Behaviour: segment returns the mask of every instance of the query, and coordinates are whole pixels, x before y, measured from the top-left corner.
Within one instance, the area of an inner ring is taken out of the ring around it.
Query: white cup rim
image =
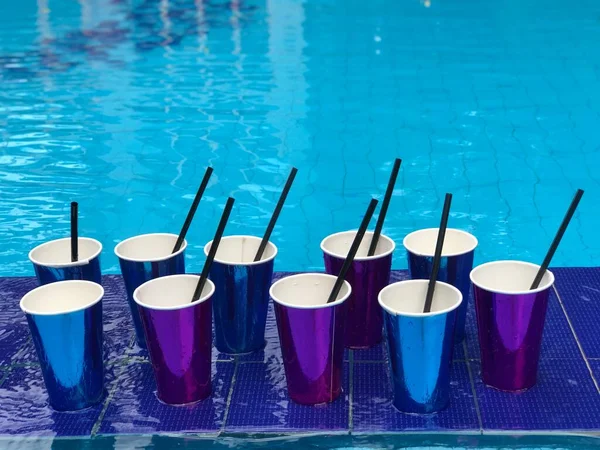
[[[514,295],[522,295],[535,294],[546,290],[547,289],[551,288],[555,280],[554,274],[550,270],[546,269],[546,272],[549,276],[547,282],[542,284],[535,289],[531,290],[500,290],[487,287],[475,280],[478,271],[491,267],[495,265],[510,264],[532,267],[538,270],[542,266],[532,263],[515,260],[501,260],[499,261],[494,261],[482,264],[474,268],[470,273],[470,279],[473,285],[486,291],[499,294]],[[531,282],[533,282],[532,278]]]
[[[164,280],[173,280],[179,278],[193,278],[197,282],[201,276],[190,274],[177,274],[175,275],[171,275],[155,278],[144,283],[134,290],[133,297],[136,304],[146,309],[161,311],[174,311],[189,308],[200,304],[211,298],[215,291],[215,285],[210,279],[206,278],[206,286],[210,288],[207,294],[204,295],[194,302],[186,303],[173,306],[158,306],[145,303],[139,299],[139,293],[142,288],[147,288],[153,284],[166,281]]]
[[[130,237],[120,242],[115,246],[114,251],[115,255],[120,259],[127,261],[134,262],[158,262],[166,260],[178,255],[184,252],[187,247],[187,241],[184,239],[180,249],[176,252],[172,253],[162,257],[152,258],[133,258],[125,256],[119,251],[119,247],[129,242],[140,238],[153,237],[162,237],[166,236],[178,238],[178,234],[168,233],[148,233]]]
[[[337,276],[321,273],[305,272],[307,273],[300,273],[281,278],[273,284],[269,290],[269,294],[275,303],[285,307],[295,309],[312,310],[330,308],[342,304],[350,297],[352,290],[350,283],[344,279],[344,284],[348,289],[346,295],[333,302],[319,305],[300,305],[288,303],[279,299],[273,295],[274,288],[285,280],[286,281],[292,280],[295,278],[301,278],[307,276],[316,276],[324,278],[330,278],[337,279]]]
[[[387,251],[383,253],[375,255],[369,256],[355,256],[354,261],[367,261],[379,259],[383,258],[393,253],[396,247],[394,240],[384,234],[380,234],[380,240],[382,239],[387,241],[391,243],[391,248]],[[340,259],[345,259],[347,255],[342,254],[333,252],[327,249],[325,245],[327,240],[345,234],[353,233],[355,236],[358,230],[349,230],[332,234],[327,236],[321,241],[320,246],[321,250],[326,254]],[[363,241],[369,234],[371,236],[375,233],[371,231],[366,231],[363,237]]]
[[[224,260],[220,259],[215,256],[214,261],[221,264],[232,266],[251,266],[263,264],[268,262],[272,260],[277,256],[278,252],[277,246],[268,240],[267,247],[271,245],[274,251],[272,255],[268,258],[264,258],[258,261],[244,262],[236,262]],[[242,238],[257,240],[262,242],[262,238],[256,236],[248,235],[232,235],[228,236],[224,236],[221,238],[221,242],[231,239],[244,239]],[[204,245],[204,252],[205,256],[208,256],[209,250],[212,244],[213,240]]]
[[[426,313],[419,313],[399,312],[391,308],[383,302],[383,298],[384,293],[393,289],[399,285],[418,284],[428,284],[430,280],[418,279],[413,280],[403,280],[391,284],[382,289],[378,295],[378,303],[383,309],[394,316],[413,317],[417,317],[421,318],[430,317],[447,314],[458,308],[464,300],[461,292],[455,287],[448,283],[437,281],[436,284],[441,284],[458,294],[459,301],[455,304],[445,309]]]
[[[93,306],[102,300],[105,292],[102,285],[86,280],[64,280],[40,286],[30,291],[21,298],[20,307],[24,313],[35,316],[58,316],[68,314],[85,310]],[[71,286],[75,287],[77,285],[83,285],[93,287],[99,289],[98,294],[90,301],[80,306],[74,308],[64,309],[59,311],[49,312],[37,312],[30,309],[26,306],[27,301],[33,296],[44,290],[59,289],[62,287]]]
[[[472,234],[463,230],[455,228],[447,228],[445,238],[447,238],[449,232],[461,234],[472,240],[472,245],[462,251],[446,253],[443,253],[442,257],[451,257],[463,255],[475,250],[478,245],[478,239]],[[426,228],[413,231],[404,237],[403,241],[403,245],[407,251],[413,254],[421,256],[432,257],[434,256],[434,252],[423,252],[417,251],[407,243],[410,239],[410,238],[422,233],[439,230],[439,227],[435,227],[431,228]]]
[[[103,248],[101,242],[92,238],[82,237],[78,237],[78,242],[85,241],[92,242],[97,245],[98,249],[89,258],[83,259],[78,259],[78,261],[72,262],[55,264],[53,263],[44,263],[37,260],[33,256],[35,252],[46,246],[49,246],[58,242],[67,241],[71,241],[70,237],[65,238],[60,238],[45,242],[33,248],[28,255],[29,260],[34,264],[45,267],[60,268],[74,267],[88,264],[90,261],[99,256]]]

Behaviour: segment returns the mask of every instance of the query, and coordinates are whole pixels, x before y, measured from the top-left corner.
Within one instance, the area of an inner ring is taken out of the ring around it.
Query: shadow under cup
[[[215,285],[215,293],[213,303],[215,335],[215,345],[218,351],[227,354],[242,354],[261,350],[265,345],[265,330],[269,299],[269,294],[274,268],[274,260],[277,254],[277,247],[269,241],[260,261],[253,262],[262,238],[251,236],[226,236],[221,239],[215,258],[210,270],[210,278]],[[204,247],[204,252],[208,256],[212,241]]]
[[[389,284],[392,261],[392,255],[396,245],[393,240],[386,236],[380,235],[375,252],[373,256],[367,256],[374,232],[366,232],[362,240],[354,260],[344,279],[351,284],[352,292],[346,304],[347,312],[345,334],[345,346],[351,348],[366,348],[371,347],[381,342],[383,327],[383,317],[382,310],[378,302],[378,293]],[[325,269],[328,274],[337,276],[341,269],[356,235],[356,231],[347,231],[328,236],[321,243],[321,248],[324,254]]]
[[[345,302],[350,297],[351,287],[345,280],[335,302],[326,304],[336,279],[333,275],[310,273],[304,273],[284,278],[274,283],[270,290],[270,295],[273,299],[289,396],[296,403],[311,405],[331,402],[340,396],[343,369]]]
[[[134,298],[139,310],[145,333],[148,350],[156,381],[158,398],[166,404],[181,405],[197,402],[209,397],[211,392],[212,316],[211,300],[214,292],[214,284],[208,279],[199,298],[195,303],[191,301],[199,279],[197,275],[174,275],[157,278],[146,283],[134,291]]]
[[[491,387],[505,391],[521,391],[535,386],[548,300],[554,280],[553,274],[547,270],[538,288],[533,290],[529,289],[540,267],[534,264],[516,261],[497,261],[477,266],[471,273],[471,279],[473,283],[481,357],[483,383]]]
[[[101,275],[100,256],[102,249],[102,244],[95,239],[78,237],[78,261],[71,262],[71,238],[58,239],[41,244],[30,251],[29,258],[33,265],[36,276],[40,285],[67,280],[85,280],[101,284]]]
[[[145,336],[138,309],[133,297],[134,291],[145,282],[161,277],[185,273],[185,252],[187,245],[185,239],[178,252],[172,252],[178,238],[176,234],[162,233],[154,233],[135,236],[121,242],[115,247],[114,251],[119,260],[135,330],[138,345],[142,348],[146,348]]]
[[[461,230],[449,228],[446,231],[437,280],[448,283],[455,287],[461,292],[463,300],[456,314],[455,337],[455,342],[459,343],[463,341],[465,333],[465,324],[471,285],[469,276],[473,267],[474,253],[478,243],[477,239],[471,234]],[[430,279],[439,229],[435,228],[416,230],[404,237],[403,244],[407,252],[409,272],[411,279]]]
[[[430,313],[423,312],[426,295],[429,282],[425,280],[410,280],[394,283],[383,289],[379,295],[379,302],[384,311],[388,349],[394,395],[394,406],[399,410],[406,413],[427,414],[438,412],[448,405],[450,397],[450,376],[454,329],[457,312],[463,301],[462,295],[458,289],[448,283],[436,282]]]
[[[20,304],[21,308],[26,315],[35,348],[37,353],[51,406],[57,411],[70,411],[83,409],[99,403],[104,393],[102,301],[104,291],[101,285],[89,281],[71,280],[47,284],[33,290],[23,297]]]

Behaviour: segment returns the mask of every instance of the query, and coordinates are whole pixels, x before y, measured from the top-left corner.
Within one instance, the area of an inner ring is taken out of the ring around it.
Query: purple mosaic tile
[[[552,289],[549,299],[541,351],[541,358],[545,359],[552,358],[581,358],[581,354],[578,348],[576,340],[572,332],[562,308],[554,291]],[[476,317],[473,298],[470,305],[470,307],[467,313],[465,342],[467,343],[467,350],[469,358],[478,360],[480,357],[480,351],[477,333],[477,328]]]
[[[600,388],[600,359],[592,359],[588,361],[592,370],[592,373],[596,382],[596,383]]]
[[[103,407],[103,403],[91,408],[76,412],[56,412],[49,407],[46,393],[41,372],[37,365],[22,367],[13,367],[0,387],[0,435],[41,436],[83,436],[90,435]],[[107,392],[111,389],[114,378],[114,368],[110,367],[106,369],[105,386]]]
[[[553,269],[556,279],[555,285],[571,322],[585,353],[588,358],[600,358],[600,333],[597,332],[600,321],[600,268],[572,268],[568,269]]]
[[[343,392],[337,400],[328,405],[312,406],[300,405],[293,402],[288,398],[284,369],[282,365],[276,362],[267,363],[239,363],[225,431],[230,432],[254,431],[259,432],[300,432],[326,430],[330,431],[341,430],[347,430],[349,426],[349,390],[348,363],[344,368]]]
[[[358,432],[384,431],[388,432],[407,431],[423,431],[480,430],[473,393],[467,367],[465,362],[454,362],[451,373],[451,383],[452,387],[450,405],[444,410],[434,415],[422,416],[401,413],[393,407],[393,391],[389,375],[388,365],[384,363],[354,363],[353,390],[353,431]]]
[[[226,362],[218,362],[213,364],[213,393],[211,397],[201,402],[187,406],[171,406],[161,403],[156,396],[154,376],[151,365],[143,362],[130,362],[118,378],[116,389],[104,416],[99,429],[99,434],[125,434],[167,432],[190,433],[211,433],[219,431],[222,426],[228,396],[234,371],[234,363]]]
[[[470,363],[474,373],[476,389],[484,429],[489,430],[592,430],[600,428],[600,395],[596,389],[585,362],[581,359],[541,359],[537,384],[529,390],[521,393],[512,393],[502,392],[485,386],[481,380],[479,362]]]
[[[26,318],[19,305],[21,298],[28,292],[37,286],[37,281],[33,278],[0,278],[0,366],[8,366],[15,363],[19,363],[24,361],[23,355],[26,353],[25,347],[30,340]]]

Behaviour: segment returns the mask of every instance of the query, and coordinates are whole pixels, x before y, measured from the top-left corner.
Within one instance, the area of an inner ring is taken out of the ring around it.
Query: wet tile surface
[[[448,431],[477,432],[491,430],[600,430],[600,395],[595,384],[600,378],[600,361],[598,357],[596,325],[600,320],[596,287],[600,285],[600,269],[555,269],[559,298],[552,293],[549,304],[538,384],[528,392],[517,394],[502,393],[484,386],[479,375],[479,350],[473,303],[469,307],[466,344],[456,347],[452,373],[452,395],[449,407],[436,415],[421,417],[402,414],[394,409],[384,342],[372,349],[345,351],[344,393],[335,403],[322,407],[310,407],[294,404],[288,398],[278,339],[276,323],[272,308],[268,315],[265,348],[254,354],[232,357],[213,350],[213,380],[214,394],[211,399],[188,407],[173,407],[162,404],[156,398],[152,369],[145,352],[135,345],[130,314],[121,278],[117,276],[103,277],[105,290],[104,311],[105,357],[108,366],[106,384],[109,394],[101,405],[79,413],[57,413],[50,409],[25,318],[19,308],[20,297],[37,285],[33,279],[0,279],[0,435],[47,435],[72,436],[96,434],[177,433],[212,434],[222,432],[291,433],[327,431]],[[391,281],[407,278],[406,271],[395,271]],[[578,339],[589,359],[586,363],[577,344]]]
[[[383,363],[359,363],[354,366],[353,420],[354,430],[358,432],[374,431],[451,430],[469,429],[474,431],[479,429],[478,418],[466,362],[454,362],[451,371],[451,394],[450,405],[444,410],[438,414],[426,416],[420,416],[401,413],[395,409],[392,402],[393,392],[387,364]]]
[[[213,385],[213,393],[210,398],[192,405],[175,407],[166,405],[159,401],[155,393],[156,388],[152,366],[148,363],[130,363],[119,377],[116,389],[100,425],[99,434],[121,434],[171,432],[189,433],[216,432],[221,429],[234,370],[234,364],[226,362],[213,363],[212,381]]]

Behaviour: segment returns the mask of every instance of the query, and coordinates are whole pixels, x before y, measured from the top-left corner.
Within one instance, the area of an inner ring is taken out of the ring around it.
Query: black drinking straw
[[[368,256],[374,255],[383,226],[385,218],[392,195],[402,160],[396,157],[392,170],[382,205],[379,217],[378,218],[375,229],[368,252]]]
[[[75,262],[78,261],[78,202],[71,202],[70,220],[71,230],[71,262]]]
[[[255,262],[260,260],[267,245],[270,237],[283,206],[293,182],[297,172],[297,168],[293,167],[287,180],[280,197],[261,242],[254,259]]]
[[[230,197],[228,199],[217,229],[213,240],[199,280],[192,298],[192,302],[197,301],[200,297],[214,259],[230,214],[235,200]]]
[[[431,309],[435,286],[439,269],[444,240],[449,216],[452,198],[452,194],[446,193],[441,221],[439,229],[433,262],[432,270],[428,286],[423,313],[429,313]]]
[[[177,252],[181,247],[183,243],[196,211],[200,201],[209,181],[211,175],[213,171],[212,167],[208,167],[202,180],[200,185],[186,218],[175,245],[172,252],[173,253]]]
[[[530,288],[531,290],[536,289],[541,281],[562,238],[585,191],[578,189],[565,216],[557,233],[542,263]]]
[[[331,303],[335,301],[343,284],[346,274],[352,264],[367,228],[378,202],[377,200],[371,199],[366,213],[358,230],[345,260],[330,294],[327,303]]]

